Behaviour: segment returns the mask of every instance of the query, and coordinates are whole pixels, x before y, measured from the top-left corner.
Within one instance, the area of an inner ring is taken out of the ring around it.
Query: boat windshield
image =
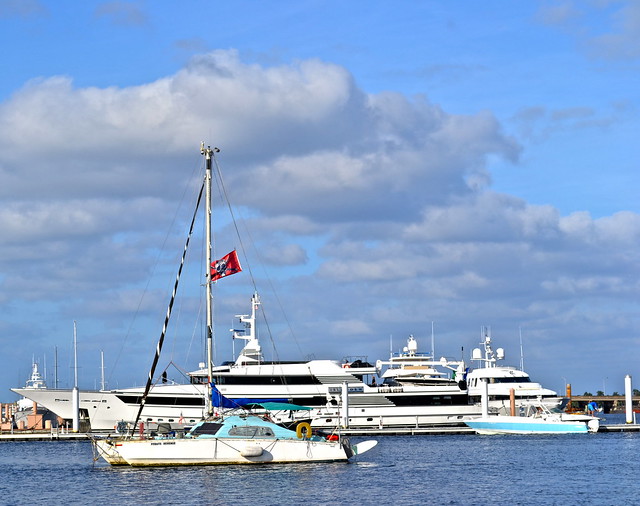
[[[269,427],[259,426],[236,426],[231,428],[228,432],[229,436],[234,436],[251,438],[260,437],[275,437],[273,430]]]

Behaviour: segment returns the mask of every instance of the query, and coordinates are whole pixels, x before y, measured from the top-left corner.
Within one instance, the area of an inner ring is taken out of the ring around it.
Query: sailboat
[[[345,461],[376,447],[377,441],[371,440],[352,445],[349,440],[338,435],[333,439],[312,434],[310,424],[300,424],[295,431],[279,426],[265,417],[245,412],[214,414],[213,409],[217,407],[233,410],[242,409],[242,402],[223,397],[212,382],[212,334],[213,323],[211,282],[241,271],[240,264],[234,251],[214,263],[211,258],[211,195],[212,161],[218,149],[205,148],[202,143],[201,152],[205,160],[205,173],[203,187],[205,191],[205,225],[207,265],[206,302],[207,324],[206,338],[207,342],[208,394],[206,401],[209,417],[195,424],[187,433],[162,434],[146,437],[141,422],[139,435],[136,439],[131,435],[125,438],[93,438],[92,443],[98,455],[111,465],[156,466],[283,463]],[[161,350],[185,256],[183,252],[183,257],[149,376],[134,425],[136,427],[152,384],[152,380]],[[195,214],[185,246],[186,253],[195,220]],[[268,409],[266,401],[262,407]]]

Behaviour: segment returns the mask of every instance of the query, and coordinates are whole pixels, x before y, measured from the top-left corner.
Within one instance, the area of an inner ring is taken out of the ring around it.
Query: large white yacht
[[[278,400],[312,408],[305,416],[312,418],[314,427],[334,427],[340,424],[355,428],[408,427],[442,425],[462,425],[462,417],[480,414],[480,407],[469,404],[466,386],[434,368],[438,365],[461,371],[459,362],[449,362],[445,359],[435,362],[420,355],[421,362],[431,362],[423,376],[432,380],[412,383],[403,383],[392,379],[395,369],[401,370],[404,354],[373,365],[362,359],[342,361],[332,360],[317,360],[293,362],[273,362],[264,360],[255,328],[257,310],[260,304],[259,296],[255,293],[251,300],[251,314],[238,316],[242,329],[233,331],[233,338],[247,342],[236,360],[213,368],[213,381],[221,393],[229,398],[255,399],[255,403]],[[190,384],[157,383],[153,386],[143,408],[142,421],[157,423],[195,423],[205,415],[205,396],[208,377],[205,367],[190,373]],[[119,422],[131,423],[135,419],[144,387],[100,391],[80,391],[80,419],[89,422],[93,431],[113,431]],[[14,387],[14,392],[29,398],[66,419],[73,418],[71,389],[30,390]],[[272,414],[277,421],[284,422],[295,414],[290,411]],[[414,363],[417,358],[410,339]],[[348,417],[344,412],[348,403]],[[382,369],[388,364],[389,368],[386,372]],[[341,415],[336,415],[338,407]]]
[[[496,365],[505,355],[500,347],[494,353],[488,333],[483,340],[484,356],[479,348],[473,351],[472,360],[481,360],[482,366],[469,372],[463,360],[435,359],[429,353],[419,353],[416,338],[410,336],[402,352],[390,356],[389,360],[370,364],[363,358],[345,361],[321,360],[290,362],[265,362],[256,330],[256,313],[260,305],[260,298],[255,293],[251,299],[251,312],[247,315],[236,315],[242,328],[233,331],[232,339],[244,341],[245,345],[236,360],[212,368],[213,381],[224,396],[233,399],[251,399],[258,403],[268,401],[288,402],[313,409],[303,413],[287,410],[271,413],[274,420],[280,423],[291,422],[295,416],[311,417],[313,428],[329,430],[337,426],[370,430],[448,426],[462,426],[466,417],[480,415],[480,378],[489,378],[489,407],[492,412],[502,412],[509,408],[509,390],[514,388],[517,404],[539,398],[550,408],[562,407],[564,398],[532,381],[526,372],[510,367]],[[205,415],[205,399],[208,374],[205,367],[189,373],[190,383],[180,384],[160,381],[152,387],[143,409],[141,419],[147,423],[193,424]],[[80,419],[90,423],[92,431],[113,431],[119,423],[131,424],[136,417],[144,387],[100,391],[80,391]],[[14,388],[13,391],[34,401],[66,419],[73,419],[71,390]]]
[[[479,405],[481,401],[481,388],[483,378],[488,382],[488,408],[491,413],[500,414],[509,414],[511,389],[514,390],[516,408],[524,408],[534,401],[542,404],[548,409],[563,409],[567,399],[560,396],[554,391],[543,387],[540,383],[534,382],[524,370],[509,366],[498,365],[498,361],[506,359],[503,347],[493,350],[491,336],[487,328],[483,326],[482,333],[481,348],[475,348],[472,352],[471,360],[479,363],[479,367],[470,370],[466,369],[464,361],[456,362],[446,361],[434,362],[423,354],[417,353],[417,344],[413,336],[409,336],[406,352],[396,357],[392,356],[389,362],[378,362],[379,365],[387,364],[391,367],[382,374],[386,382],[406,385],[428,385],[439,381],[438,377],[440,373],[433,367],[437,364],[454,371],[452,378],[444,381],[453,381],[457,378],[460,389],[467,390],[469,403]]]

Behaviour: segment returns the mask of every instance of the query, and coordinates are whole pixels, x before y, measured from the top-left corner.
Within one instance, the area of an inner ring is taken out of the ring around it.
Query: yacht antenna
[[[58,357],[57,346],[55,346],[54,349],[54,386],[57,390],[58,386]]]

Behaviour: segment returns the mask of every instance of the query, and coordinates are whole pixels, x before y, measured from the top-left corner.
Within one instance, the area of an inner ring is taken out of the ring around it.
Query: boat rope
[[[164,341],[168,324],[171,314],[176,295],[179,282],[185,261],[185,259],[192,234],[198,211],[205,186],[204,181],[201,187],[185,244],[180,264],[169,304],[167,310],[161,334],[157,344],[156,351],[147,381],[143,395],[140,401],[140,406],[133,424],[131,436],[133,435],[139,420],[152,384],[155,371],[160,355]]]

